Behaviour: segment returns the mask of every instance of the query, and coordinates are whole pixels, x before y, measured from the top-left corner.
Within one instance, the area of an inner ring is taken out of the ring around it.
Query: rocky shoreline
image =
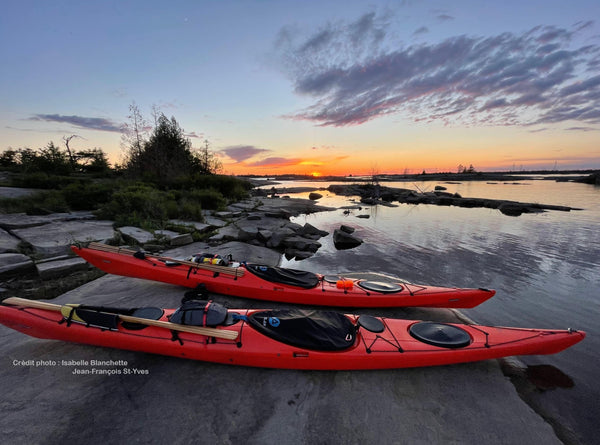
[[[288,443],[306,443],[319,439],[334,443],[366,443],[375,440],[391,443],[401,436],[409,442],[486,441],[490,443],[520,443],[523,438],[560,444],[551,427],[523,403],[495,360],[468,365],[409,370],[400,374],[391,371],[330,373],[274,372],[206,364],[196,366],[188,362],[127,352],[51,343],[55,348],[47,349],[45,341],[30,341],[19,333],[8,332],[0,343],[0,349],[25,358],[88,357],[110,359],[114,356],[124,357],[149,371],[148,384],[136,385],[140,392],[127,396],[137,404],[156,399],[151,387],[168,387],[171,392],[160,404],[179,406],[187,391],[186,384],[179,388],[168,385],[165,380],[197,378],[222,382],[228,389],[226,393],[210,390],[204,392],[215,406],[241,413],[227,432],[215,433],[215,419],[200,408],[201,418],[194,417],[194,428],[203,427],[215,441],[232,440],[250,430],[249,444],[277,438],[282,430],[299,439]],[[312,255],[320,246],[319,239],[329,234],[309,224],[302,225],[291,223],[290,216],[335,209],[318,205],[314,199],[256,197],[232,205],[225,211],[206,214],[203,223],[172,222],[189,228],[190,232],[147,231],[134,227],[113,228],[113,221],[98,221],[89,211],[42,216],[0,215],[0,297],[20,295],[32,298],[56,298],[55,302],[111,304],[121,306],[151,305],[176,306],[184,291],[176,287],[122,277],[106,276],[71,253],[69,247],[72,243],[93,241],[132,245],[148,250],[160,250],[173,257],[182,257],[207,249],[216,253],[233,254],[235,258],[273,265],[278,264],[282,254],[297,259]],[[79,413],[63,403],[60,389],[67,381],[76,398],[90,391],[86,381],[72,378],[71,374],[53,369],[24,369],[5,365],[0,372],[3,381],[12,389],[7,395],[7,403],[19,404],[31,399],[35,387],[18,383],[35,375],[55,390],[44,406],[74,421]],[[392,425],[360,421],[364,428],[349,435],[348,425],[331,418],[331,413],[352,418],[344,407],[366,407],[372,412],[387,412],[405,419]],[[383,311],[386,316],[454,322],[467,320],[457,311],[410,308]],[[262,386],[273,410],[257,410],[248,400],[232,406],[229,394],[245,390],[242,375],[250,375],[253,386]],[[130,422],[143,422],[146,411],[127,410],[127,416],[119,409],[99,409],[96,414],[126,431],[120,437],[135,437],[119,419],[122,415]],[[125,391],[122,380],[108,377],[97,383],[97,398],[106,400],[110,395]],[[42,437],[61,438],[69,430],[57,425],[49,431],[44,428],[28,433],[23,441],[37,442]],[[39,414],[36,408],[11,411],[0,423],[21,423]],[[263,302],[222,296],[213,296],[230,307],[265,307]],[[168,422],[179,430],[190,426],[175,408],[173,412],[165,414]],[[351,227],[340,226],[338,236],[353,236]],[[166,435],[150,427],[151,434],[143,437],[157,439]],[[511,377],[523,375],[518,366],[510,366]],[[194,242],[193,232],[205,234],[205,241]],[[520,385],[531,386],[520,377]],[[330,415],[318,420],[319,413]],[[374,314],[382,311],[363,310]],[[391,389],[382,393],[379,388]]]
[[[92,212],[76,212],[34,216],[23,214],[0,214],[0,295],[17,292],[22,296],[39,298],[56,296],[60,292],[89,279],[97,278],[97,272],[91,274],[84,261],[72,255],[69,245],[76,243],[99,241],[111,244],[136,246],[151,251],[191,244],[196,239],[203,238],[207,249],[214,248],[227,242],[236,241],[253,246],[265,247],[289,259],[302,260],[314,255],[322,245],[319,240],[330,234],[308,223],[302,225],[292,222],[290,217],[318,212],[339,210],[317,204],[324,190],[338,195],[359,197],[361,205],[343,206],[342,210],[349,213],[353,210],[375,205],[395,206],[399,203],[491,208],[510,216],[547,211],[562,211],[581,210],[570,207],[480,198],[465,198],[456,193],[448,193],[441,184],[432,191],[424,191],[390,187],[371,183],[332,184],[326,190],[311,187],[277,188],[276,183],[268,182],[274,187],[254,189],[252,198],[229,205],[226,210],[217,212],[205,211],[203,222],[171,220],[168,225],[177,227],[177,231],[169,230],[147,231],[137,227],[125,227],[113,228],[115,222],[97,220]],[[356,247],[363,242],[349,225],[342,225],[332,233],[334,246],[340,250]],[[5,196],[22,196],[33,191],[22,189],[0,190]],[[309,199],[291,198],[284,193],[309,193]],[[370,215],[358,214],[358,218]]]
[[[329,185],[327,190],[338,195],[349,196],[359,196],[362,203],[370,205],[394,205],[394,202],[417,205],[424,204],[443,206],[455,206],[469,208],[485,208],[496,209],[508,216],[519,216],[525,213],[538,213],[546,211],[560,211],[583,210],[571,207],[533,203],[525,203],[516,201],[481,198],[462,197],[459,193],[447,193],[445,186],[436,186],[434,191],[420,191],[409,189],[388,187],[377,184],[347,184],[339,185]]]
[[[272,265],[277,264],[282,254],[287,258],[299,260],[311,257],[321,246],[319,239],[329,234],[307,223],[302,225],[291,222],[290,217],[322,211],[331,211],[336,209],[318,205],[314,200],[294,198],[262,198],[258,197],[230,205],[226,211],[206,212],[204,222],[170,221],[171,225],[178,227],[180,231],[164,230],[147,231],[141,228],[128,226],[115,228],[112,221],[97,220],[91,212],[79,212],[34,216],[22,214],[0,214],[0,295],[17,293],[21,296],[41,298],[55,296],[56,292],[69,286],[66,282],[75,276],[73,284],[79,284],[90,271],[85,261],[73,255],[70,249],[71,244],[98,241],[115,245],[130,245],[150,251],[156,251],[192,244],[198,236],[205,239],[202,249],[213,249],[225,243],[234,241],[269,249],[275,254]],[[341,248],[349,248],[351,243],[358,245],[362,241],[350,234],[352,228],[344,227],[348,239],[339,241]],[[56,281],[63,281],[63,286],[57,286]]]

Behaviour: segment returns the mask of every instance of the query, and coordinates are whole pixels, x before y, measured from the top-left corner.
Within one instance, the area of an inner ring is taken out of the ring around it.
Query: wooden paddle
[[[126,315],[116,314],[121,321],[153,326],[171,330],[191,333],[230,340],[235,340],[239,334],[234,331],[205,327],[183,325],[164,321],[148,319]],[[16,297],[10,297],[2,301],[2,304],[42,309],[61,313],[63,306],[50,303]],[[65,306],[71,311],[74,306]]]
[[[192,261],[180,260],[168,257],[157,256],[140,251],[136,251],[115,246],[112,246],[96,242],[91,242],[88,246],[90,249],[113,253],[129,255],[133,256],[139,252],[148,257],[164,262],[171,262],[211,271],[235,276],[236,277],[240,277],[244,275],[244,269],[239,267],[231,268],[233,267],[215,265],[202,263],[197,263]]]

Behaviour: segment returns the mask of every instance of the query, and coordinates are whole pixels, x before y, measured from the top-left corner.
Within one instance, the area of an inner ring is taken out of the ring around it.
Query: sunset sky
[[[354,174],[456,171],[458,165],[472,165],[479,170],[600,168],[600,1],[406,1],[146,1],[26,1],[4,2],[0,20],[0,150],[43,147],[51,141],[63,146],[63,137],[77,135],[70,144],[74,149],[101,148],[115,164],[123,159],[122,130],[133,102],[151,123],[153,107],[176,119],[196,149],[207,140],[228,174]]]

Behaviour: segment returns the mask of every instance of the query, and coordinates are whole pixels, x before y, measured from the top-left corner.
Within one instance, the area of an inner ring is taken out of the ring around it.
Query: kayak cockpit
[[[248,321],[249,325],[263,334],[277,341],[290,345],[306,349],[324,351],[335,351],[348,349],[354,345],[356,338],[356,327],[352,321],[344,315],[333,311],[320,311],[292,308],[287,309],[259,311],[248,315]]]
[[[267,281],[308,289],[316,287],[320,283],[319,276],[316,274],[311,272],[293,269],[252,264],[246,264],[246,269],[260,278]]]

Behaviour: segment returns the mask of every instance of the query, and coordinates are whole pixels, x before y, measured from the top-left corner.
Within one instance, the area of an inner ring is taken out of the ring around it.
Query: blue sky
[[[70,144],[76,148],[102,148],[115,163],[122,159],[121,131],[129,113],[129,105],[135,103],[150,122],[153,105],[169,117],[174,116],[197,148],[206,140],[221,159],[226,173],[352,173],[454,170],[458,164],[472,164],[478,169],[551,168],[600,168],[600,1],[516,1],[494,2],[470,1],[317,1],[216,1],[126,2],[24,1],[5,4],[0,19],[0,149],[44,146],[51,140],[60,145],[64,136],[78,135]]]

